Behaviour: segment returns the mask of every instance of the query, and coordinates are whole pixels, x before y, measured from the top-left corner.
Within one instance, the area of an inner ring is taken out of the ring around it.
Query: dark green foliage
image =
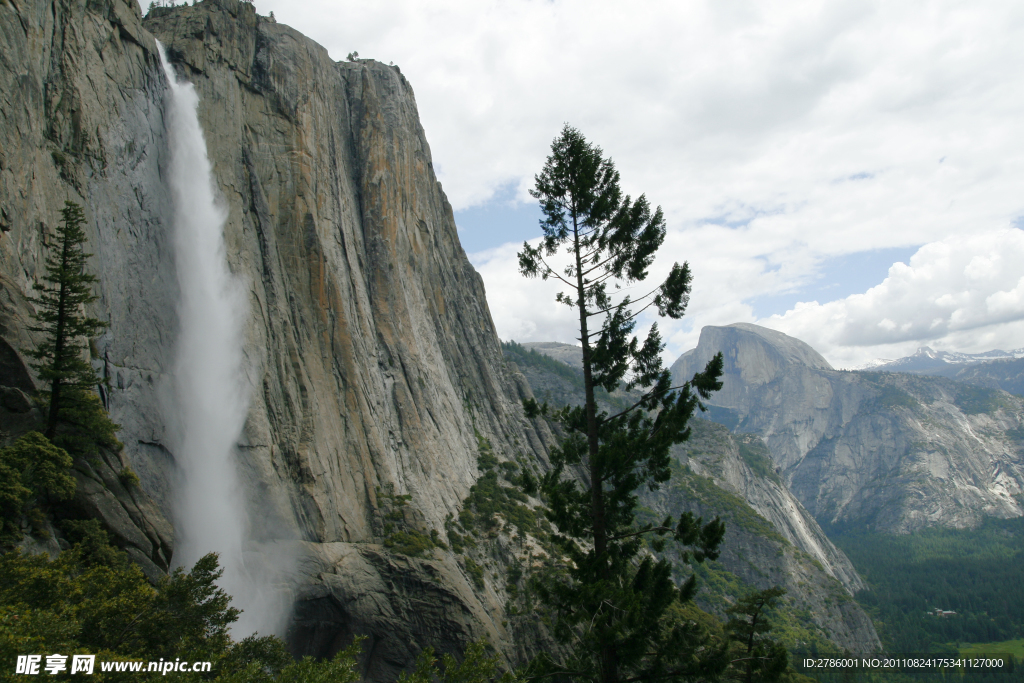
[[[483,568],[470,557],[465,555],[463,559],[466,570],[474,584],[477,588],[482,590],[485,586]]]
[[[387,490],[376,489],[378,511],[383,519],[382,530],[384,538],[383,545],[394,552],[413,557],[420,557],[435,547],[446,548],[435,529],[428,535],[408,525],[405,518],[405,509],[411,499],[411,495],[397,495],[392,492],[392,487],[388,485]]]
[[[781,479],[776,472],[767,447],[761,437],[751,434],[736,434],[735,437],[741,458],[750,467],[754,474],[760,477],[769,479],[777,483],[781,483]]]
[[[0,545],[8,545],[16,543],[22,538],[20,519],[24,511],[25,505],[32,493],[22,482],[20,472],[8,466],[0,460]]]
[[[505,475],[505,479],[511,481],[522,481],[516,475],[518,464],[507,462],[499,463],[486,439],[479,438],[480,447],[478,459],[478,467],[483,473],[471,489],[460,513],[459,522],[464,529],[487,533],[496,531],[502,519],[516,528],[522,534],[535,534],[538,530],[538,516],[535,510],[527,506],[528,496],[517,487],[502,485],[499,470]]]
[[[782,545],[789,545],[788,541],[777,532],[775,528],[743,499],[717,486],[712,479],[695,473],[688,466],[684,466],[675,461],[672,464],[672,475],[671,486],[685,493],[688,498],[702,503],[707,507],[716,511],[728,523],[751,533],[774,541]]]
[[[914,408],[920,405],[918,401],[908,393],[900,388],[885,384],[879,386],[879,393],[875,400],[875,404],[878,408],[885,409],[889,409],[897,407],[910,408]]]
[[[477,432],[476,436],[478,444],[478,453],[477,462],[478,468],[482,471],[489,471],[498,465],[498,458],[494,455],[491,443]]]
[[[461,553],[468,548],[477,548],[477,541],[496,538],[502,529],[511,532],[513,528],[521,541],[527,534],[545,542],[547,522],[529,505],[528,491],[535,486],[533,475],[514,462],[499,462],[489,441],[477,433],[478,449],[477,465],[482,474],[473,486],[463,504],[457,520],[449,517],[445,524],[448,540],[454,552]]]
[[[64,404],[74,402],[97,385],[98,381],[86,355],[86,339],[95,335],[106,326],[102,321],[84,315],[84,306],[96,300],[91,288],[97,278],[85,271],[86,261],[91,255],[84,251],[86,236],[83,229],[85,219],[82,207],[67,200],[55,240],[50,244],[46,260],[46,274],[33,287],[39,294],[33,301],[38,309],[34,316],[36,323],[30,330],[44,334],[44,340],[28,352],[40,379],[49,389],[46,437],[54,439]]]
[[[0,605],[17,612],[31,614],[43,622],[52,617],[72,626],[70,630],[62,631],[61,638],[72,640],[60,644],[68,650],[79,648],[96,653],[113,653],[156,660],[172,652],[183,658],[217,661],[231,648],[227,627],[237,619],[238,611],[229,607],[229,597],[214,584],[220,573],[215,555],[206,555],[189,573],[179,568],[154,589],[125,554],[110,547],[95,521],[73,523],[67,528],[81,540],[52,562],[45,556],[27,556],[15,551],[0,557]],[[16,639],[16,629],[3,635]],[[49,647],[57,647],[59,643],[48,643]]]
[[[778,680],[788,669],[788,654],[784,646],[767,635],[772,629],[768,611],[775,606],[786,591],[781,588],[775,587],[749,594],[741,598],[726,611],[731,616],[725,627],[730,639],[739,646],[734,650],[730,665],[741,674],[737,678],[746,682]]]
[[[990,520],[976,530],[930,529],[904,536],[863,533],[833,535],[833,540],[846,553],[871,590],[858,592],[857,599],[875,619],[880,636],[889,651],[910,652],[944,651],[952,643],[981,643],[1005,641],[1024,637],[1024,559],[1024,520]],[[955,611],[957,616],[937,617],[930,613],[936,608]]]
[[[874,400],[874,407],[884,410],[896,408],[918,409],[922,402],[945,401],[951,395],[956,406],[966,415],[991,414],[1001,410],[1011,409],[1016,403],[998,388],[973,384],[970,379],[963,381],[948,378],[904,373],[886,373],[857,371],[857,375],[874,387],[878,393]]]
[[[812,615],[805,609],[799,609],[783,600],[771,613],[773,631],[775,638],[791,650],[814,654],[839,653],[838,648],[828,640],[826,635],[813,621]],[[719,561],[710,561],[694,567],[694,571],[706,592],[702,591],[702,598],[708,605],[708,609],[718,613],[724,613],[736,603],[737,597],[757,591],[757,587],[746,583],[727,569]]]
[[[432,537],[413,529],[392,532],[384,541],[385,546],[394,552],[412,557],[422,557],[426,551],[439,546]]]
[[[11,544],[21,540],[20,518],[27,515],[31,519],[41,522],[48,507],[53,503],[69,499],[75,494],[76,482],[70,471],[73,461],[66,451],[54,445],[39,432],[29,432],[20,438],[11,446],[0,451],[0,537],[0,544]]]
[[[582,375],[580,370],[546,355],[525,347],[513,340],[506,342],[500,342],[504,356],[518,364],[535,366],[541,368],[566,380],[579,389],[583,390],[583,382]]]
[[[102,449],[118,452],[124,447],[116,437],[116,433],[120,426],[111,421],[98,396],[92,392],[74,391],[67,395],[60,413],[60,427],[53,439],[54,443],[68,451],[73,457],[86,459],[98,457]]]
[[[361,681],[359,661],[363,638],[358,636],[350,646],[340,651],[332,659],[319,661],[307,656],[299,661],[293,661],[288,657],[282,642],[276,639],[253,637],[254,645],[246,652],[231,660],[225,658],[225,668],[235,660],[242,663],[245,667],[214,679],[223,683],[349,683]],[[267,643],[273,643],[273,649],[267,647]]]
[[[76,485],[75,480],[69,473],[72,463],[70,456],[62,449],[54,445],[38,432],[30,432],[19,438],[12,446],[0,451],[0,461],[20,473],[21,479],[34,495],[64,501],[74,495]]]
[[[537,529],[537,513],[526,505],[527,496],[520,490],[500,484],[498,473],[491,469],[479,478],[466,500],[466,506],[460,516],[460,523],[465,522],[462,527],[473,527],[486,533],[496,529],[499,523],[499,516],[522,532],[531,533]],[[467,510],[473,514],[466,514]]]
[[[126,466],[118,474],[118,479],[125,488],[130,490],[138,487],[140,483],[139,477],[131,468]]]
[[[456,529],[457,525],[450,513],[446,520],[446,533],[449,545],[455,553],[462,553],[466,547],[475,547],[475,542],[471,537],[465,536]]]
[[[101,523],[95,519],[86,520],[64,520],[59,524],[66,541],[74,546],[79,553],[78,562],[84,567],[103,566],[112,567],[119,566],[123,559],[121,551],[111,545],[109,535],[103,528]]]
[[[1004,402],[1001,397],[1000,390],[964,384],[957,386],[957,391],[954,401],[964,414],[981,414],[994,412],[1003,406]]]
[[[997,387],[1011,394],[1024,397],[1024,358],[1016,358],[977,363],[960,369],[955,376],[955,379],[962,382],[991,387]]]
[[[120,553],[107,554],[104,562],[86,562],[84,548],[77,546],[51,562],[46,556],[32,556],[16,551],[0,556],[0,609],[9,614],[18,614],[21,619],[6,621],[0,635],[0,660],[13,661],[15,655],[34,650],[52,652],[87,651],[99,654],[114,652],[135,655],[149,654],[151,645],[160,640],[148,631],[148,619],[156,594],[139,569]],[[60,623],[61,629],[49,628],[51,623]]]
[[[443,655],[440,668],[432,648],[425,648],[417,658],[414,670],[410,673],[403,672],[398,679],[398,683],[512,683],[516,680],[510,672],[500,673],[500,660],[496,655],[488,653],[488,646],[480,641],[469,644],[460,663],[449,654]]]
[[[717,519],[707,524],[691,515],[645,524],[636,522],[637,490],[642,486],[654,490],[670,478],[669,448],[689,437],[688,421],[701,402],[719,389],[723,360],[720,354],[691,380],[675,388],[660,359],[664,347],[656,323],[642,342],[632,335],[638,314],[648,309],[673,318],[682,317],[688,301],[691,280],[688,265],[673,264],[665,281],[634,300],[619,289],[644,281],[666,234],[661,207],[652,210],[646,198],[623,196],[614,164],[576,130],[565,125],[530,193],[542,204],[544,241],[537,248],[525,243],[518,259],[523,276],[556,279],[567,287],[555,299],[577,312],[582,353],[585,404],[554,411],[532,402],[525,405],[528,417],[548,414],[560,423],[566,436],[551,454],[552,469],[540,480],[548,518],[558,531],[550,536],[564,561],[558,571],[539,572],[532,583],[537,595],[553,614],[552,633],[572,652],[564,662],[543,655],[533,662],[530,674],[611,683],[619,681],[676,680],[698,673],[690,631],[664,618],[677,601],[691,600],[696,587],[692,578],[679,590],[673,581],[671,563],[640,554],[646,540],[657,551],[669,535],[685,547],[684,562],[715,558],[725,528]],[[596,388],[613,391],[621,386],[628,391],[638,390],[639,400],[613,415],[597,409]],[[552,266],[547,260],[562,250],[569,258],[568,266]],[[709,659],[706,674],[715,668]]]
[[[504,356],[514,362],[521,367],[534,367],[555,375],[564,380],[576,391],[582,394],[585,390],[583,373],[582,369],[574,367],[531,349],[527,349],[514,341],[501,342]],[[598,386],[595,390],[595,397],[601,404],[605,404],[618,411],[624,410],[630,407],[631,403],[625,397],[610,393],[602,387]]]
[[[896,373],[886,373],[861,371],[856,373],[868,382],[877,392],[872,403],[875,408],[884,411],[899,407],[912,409],[920,406],[919,400],[898,385],[909,383],[917,392],[924,391],[926,396],[936,388],[930,385],[932,377],[922,379],[917,376],[909,376]]]
[[[188,573],[179,568],[154,588],[124,553],[110,546],[98,521],[65,522],[62,527],[74,546],[51,561],[46,555],[26,555],[17,550],[0,556],[0,660],[7,665],[25,653],[97,654],[97,661],[174,659],[211,661],[213,670],[208,673],[144,673],[133,675],[133,680],[219,681],[223,683],[353,683],[358,680],[359,639],[331,660],[319,662],[308,658],[295,663],[282,641],[274,637],[253,636],[236,643],[229,636],[227,627],[237,619],[238,611],[230,607],[230,599],[215,583],[221,574],[215,555],[206,555]],[[98,664],[91,680],[122,680],[111,674],[102,674]],[[0,672],[3,681],[11,669]]]

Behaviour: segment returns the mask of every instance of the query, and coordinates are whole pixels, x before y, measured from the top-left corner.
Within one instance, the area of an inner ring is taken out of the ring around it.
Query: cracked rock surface
[[[102,396],[126,446],[123,456],[142,480],[139,492],[120,491],[105,468],[76,471],[87,504],[157,571],[171,561],[170,524],[176,470],[163,407],[177,326],[170,194],[162,176],[169,160],[163,115],[165,89],[154,39],[163,41],[176,71],[194,84],[200,98],[199,114],[228,221],[224,229],[230,269],[245,282],[250,310],[244,350],[251,407],[239,445],[241,479],[250,497],[251,556],[288,551],[311,573],[292,577],[300,598],[293,630],[297,653],[332,654],[357,630],[377,637],[367,671],[391,679],[427,644],[447,653],[502,630],[503,600],[466,582],[454,557],[436,549],[432,559],[406,561],[374,546],[378,487],[410,496],[410,516],[423,531],[444,533],[445,517],[456,512],[476,479],[479,440],[488,439],[498,457],[544,459],[551,432],[524,419],[519,400],[530,393],[524,380],[505,365],[479,277],[459,244],[451,208],[437,180],[411,86],[396,68],[368,60],[335,63],[323,48],[290,28],[257,15],[250,2],[206,0],[193,6],[153,9],[144,20],[134,0],[57,3],[21,0],[0,3],[0,333],[0,370],[11,365],[0,399],[13,426],[32,387],[17,350],[32,344],[26,295],[42,271],[44,252],[66,198],[83,205],[99,298],[89,313],[111,324],[93,344],[94,367],[110,381]],[[395,605],[393,597],[418,592],[428,604]],[[495,644],[510,658],[519,646],[506,639]]]
[[[798,499],[823,524],[905,534],[929,526],[974,528],[986,517],[1009,518],[1024,515],[1024,399],[996,388],[981,387],[944,378],[895,373],[837,371],[805,343],[775,331],[746,324],[703,328],[697,348],[681,356],[673,366],[674,380],[687,379],[720,349],[725,355],[724,388],[710,399],[717,419],[739,431],[762,435],[784,480]]]

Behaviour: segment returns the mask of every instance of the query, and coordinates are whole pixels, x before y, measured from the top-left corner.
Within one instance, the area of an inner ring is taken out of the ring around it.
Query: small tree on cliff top
[[[86,356],[86,339],[93,336],[106,327],[104,322],[84,315],[83,306],[96,300],[91,287],[98,279],[85,271],[86,261],[92,255],[85,252],[84,212],[78,204],[67,200],[57,232],[56,239],[51,245],[45,261],[46,273],[33,287],[40,294],[32,300],[39,310],[33,316],[38,323],[28,329],[44,334],[44,340],[27,353],[37,362],[31,364],[43,382],[49,386],[48,408],[45,435],[52,441],[56,433],[62,410],[68,402],[83,398],[83,393],[97,386],[98,380]]]
[[[664,346],[655,323],[642,344],[632,335],[637,315],[648,309],[672,318],[681,318],[688,303],[691,275],[687,264],[674,264],[665,280],[637,299],[615,292],[623,286],[643,282],[666,233],[661,207],[653,211],[643,194],[634,201],[622,195],[615,165],[568,124],[559,135],[531,194],[541,201],[544,240],[536,249],[525,242],[518,259],[523,276],[557,279],[567,287],[555,299],[578,312],[586,401],[583,407],[565,408],[555,413],[568,434],[552,455],[553,468],[540,482],[548,501],[547,515],[559,531],[553,538],[569,559],[564,575],[538,580],[539,597],[554,611],[556,636],[573,650],[569,661],[558,663],[544,657],[535,663],[533,674],[602,682],[670,680],[702,673],[687,644],[690,637],[685,626],[665,617],[673,602],[691,599],[696,586],[693,577],[679,590],[672,580],[672,564],[646,554],[638,561],[645,538],[658,550],[668,534],[688,548],[683,560],[715,558],[725,527],[718,519],[706,524],[688,513],[677,522],[669,518],[659,525],[635,522],[636,491],[643,485],[653,490],[670,478],[670,447],[689,438],[687,422],[701,402],[721,386],[722,354],[682,386],[674,386],[660,359]],[[622,383],[643,395],[635,405],[614,415],[597,411],[595,387],[614,390]],[[570,265],[558,271],[546,260],[564,248]],[[547,408],[530,401],[525,407],[531,416]],[[568,474],[567,469],[584,473],[585,484]]]

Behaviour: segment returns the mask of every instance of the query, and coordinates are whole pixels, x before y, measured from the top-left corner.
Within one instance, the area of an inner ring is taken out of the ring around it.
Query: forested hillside
[[[958,644],[1000,642],[1024,637],[1024,519],[990,520],[977,530],[928,529],[912,535],[897,536],[868,533],[834,535],[832,540],[846,552],[870,588],[858,593],[856,598],[874,617],[881,638],[890,652],[948,652]],[[935,609],[956,614],[937,615]]]

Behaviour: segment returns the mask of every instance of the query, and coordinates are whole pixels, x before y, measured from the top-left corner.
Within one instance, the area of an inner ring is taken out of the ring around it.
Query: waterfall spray
[[[161,64],[168,80],[167,123],[170,154],[169,182],[174,210],[174,241],[180,300],[178,311],[180,328],[173,371],[173,397],[167,419],[172,432],[171,441],[180,476],[175,498],[176,543],[174,563],[188,568],[205,553],[218,552],[224,573],[220,583],[243,613],[233,630],[235,637],[275,631],[281,619],[280,610],[273,608],[272,592],[259,567],[247,567],[243,553],[247,530],[246,502],[236,469],[237,446],[248,409],[248,394],[243,371],[243,326],[248,314],[248,301],[240,282],[228,270],[223,232],[228,213],[218,195],[197,110],[199,99],[192,84],[178,81],[162,46],[158,42]]]

